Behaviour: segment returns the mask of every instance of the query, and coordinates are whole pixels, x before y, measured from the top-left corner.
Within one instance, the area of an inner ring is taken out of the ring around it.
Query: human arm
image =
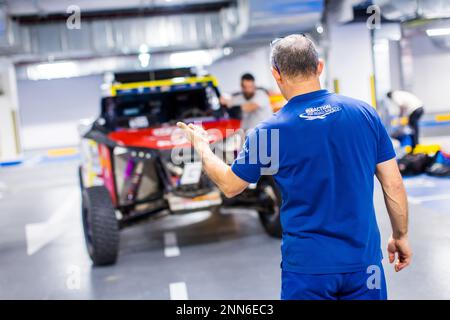
[[[408,240],[408,209],[407,198],[401,175],[397,163],[391,140],[381,120],[377,114],[373,114],[376,116],[376,121],[378,128],[378,132],[376,168],[375,173],[381,184],[385,202],[391,223],[392,229],[392,235],[388,242],[388,252],[390,264],[397,258],[394,268],[397,272],[403,269],[410,264],[412,255]]]
[[[237,100],[230,97],[225,97],[227,96],[223,95],[220,98],[220,103],[228,108],[230,108],[234,106],[238,106],[240,105],[242,111],[245,112],[252,112],[258,109],[259,108],[259,104],[254,102],[250,102],[238,103]]]
[[[248,102],[241,105],[242,112],[248,112],[246,113],[252,112],[260,108],[259,104],[258,104],[254,102]]]
[[[401,118],[405,116],[407,112],[408,108],[404,105],[399,105],[400,112],[399,113],[399,117]]]
[[[408,96],[410,96],[406,93],[401,91],[396,91],[392,93],[392,102],[398,107],[399,113],[399,118],[404,118],[407,114],[409,101]]]
[[[377,164],[376,169],[376,175],[381,184],[385,202],[391,223],[392,229],[392,235],[388,243],[389,262],[394,263],[397,254],[397,260],[394,268],[397,272],[402,270],[410,264],[412,257],[412,252],[409,245],[408,238],[408,209],[406,193],[396,160],[394,158]]]
[[[221,95],[219,101],[220,99],[220,104],[228,108],[232,107],[231,106],[232,101],[230,100],[232,100],[229,96],[223,95]]]
[[[253,112],[261,108],[265,109],[266,108],[271,108],[269,96],[268,96],[267,92],[261,89],[258,89],[255,94],[251,101],[242,104],[241,107],[242,111],[247,112]]]
[[[206,131],[201,127],[191,124],[187,125],[182,122],[178,122],[177,126],[183,130],[187,138],[191,143],[199,155],[201,159],[205,172],[224,194],[227,197],[233,197],[239,194],[246,189],[249,184],[234,173],[231,168],[214,154],[209,145]]]

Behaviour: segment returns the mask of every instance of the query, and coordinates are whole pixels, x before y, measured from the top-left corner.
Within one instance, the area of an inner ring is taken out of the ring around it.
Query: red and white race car
[[[232,199],[227,199],[202,171],[202,166],[197,155],[180,130],[175,125],[177,121],[191,122],[202,125],[208,132],[212,148],[229,164],[233,161],[242,145],[244,137],[240,128],[240,120],[231,118],[224,107],[220,105],[217,81],[213,76],[195,77],[191,77],[111,85],[110,95],[102,99],[101,114],[94,122],[80,127],[82,162],[79,169],[80,185],[82,192],[82,215],[86,242],[89,254],[95,265],[113,264],[117,260],[119,245],[119,230],[131,224],[155,215],[193,212],[200,210],[213,210],[219,207],[242,207],[257,210],[265,230],[272,236],[281,237],[281,230],[279,217],[281,197],[272,178],[263,176],[257,184],[252,185],[240,195]]]

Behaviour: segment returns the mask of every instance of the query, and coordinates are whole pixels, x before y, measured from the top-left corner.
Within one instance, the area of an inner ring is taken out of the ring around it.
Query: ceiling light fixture
[[[142,53],[148,53],[149,51],[149,49],[147,45],[145,44],[141,44],[139,48],[139,52]]]
[[[150,57],[151,57],[149,53],[140,53],[138,56],[138,58],[140,62],[142,68],[144,68],[148,67],[150,61]]]
[[[223,47],[223,53],[226,57],[227,56],[233,53],[233,48],[229,47],[225,47],[224,49]]]
[[[78,66],[75,62],[69,61],[63,61],[59,62],[49,63],[44,63],[33,66],[27,67],[27,73],[28,77],[33,80],[46,79],[67,78],[74,77],[78,76],[80,71]]]
[[[320,24],[319,23],[316,27],[316,30],[318,34],[322,34],[324,31],[324,29],[322,25]]]

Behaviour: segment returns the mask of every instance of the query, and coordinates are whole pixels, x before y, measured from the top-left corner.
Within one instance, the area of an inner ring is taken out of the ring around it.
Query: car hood
[[[161,125],[163,126],[141,129],[124,129],[109,133],[107,137],[116,142],[120,145],[126,147],[138,147],[165,150],[177,147],[185,147],[189,146],[189,143],[185,137],[181,129],[173,125]],[[218,119],[220,120],[206,121],[194,124],[200,125],[208,132],[210,143],[213,143],[224,139],[237,132],[240,128],[240,121],[235,119]]]

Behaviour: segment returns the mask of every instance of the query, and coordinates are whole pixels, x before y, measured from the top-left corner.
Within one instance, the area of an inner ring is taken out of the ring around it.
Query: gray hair
[[[314,44],[310,39],[303,35],[297,34],[292,34],[275,42],[272,47],[271,58],[271,62],[276,69],[282,74],[290,78],[295,78],[299,76],[307,78],[316,74],[319,61],[318,54]]]

